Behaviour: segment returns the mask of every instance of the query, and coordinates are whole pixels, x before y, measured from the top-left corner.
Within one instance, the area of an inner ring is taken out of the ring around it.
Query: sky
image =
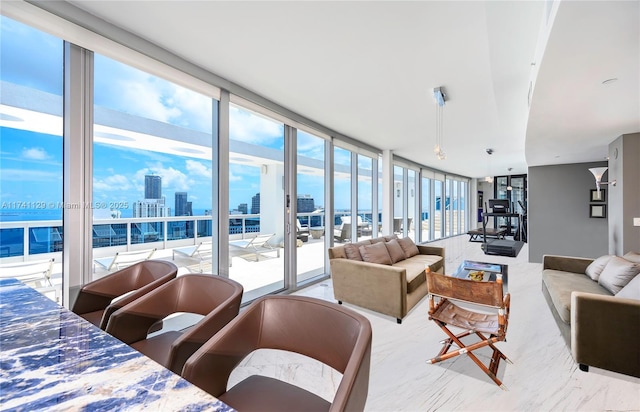
[[[144,175],[153,174],[162,176],[162,192],[169,207],[174,208],[174,192],[186,190],[196,215],[212,208],[211,183],[213,173],[211,157],[191,155],[187,149],[184,155],[169,153],[167,140],[147,143],[144,147],[129,147],[122,137],[108,145],[104,138],[94,142],[93,177],[94,201],[103,204],[130,205],[144,197]],[[180,127],[186,136],[212,134],[212,100],[208,97],[103,56],[96,54],[94,63],[95,77],[94,101],[96,106],[127,114],[145,124],[163,123]],[[2,127],[0,131],[0,192],[3,209],[21,202],[20,207],[62,201],[62,129],[59,135]],[[62,92],[62,70],[63,42],[59,39],[1,16],[0,80],[60,96]],[[252,145],[260,153],[272,153],[284,159],[284,125],[232,105],[230,112],[230,139]],[[234,163],[230,153],[230,209],[235,209],[241,203],[251,204],[251,198],[260,191],[260,168]],[[298,155],[310,159],[324,160],[323,139],[298,131]],[[322,177],[299,173],[298,182],[299,194],[311,194],[318,206],[324,206],[324,189]],[[349,181],[336,181],[336,193],[344,192],[346,196],[336,196],[335,209],[348,209]],[[335,156],[336,163],[349,164],[343,157],[349,152],[337,150]],[[63,102],[59,99],[47,99],[47,104],[59,104]],[[53,112],[62,113],[62,107],[50,107]],[[370,192],[370,186],[361,193],[366,199],[366,191]],[[129,217],[129,213],[123,211],[122,216]],[[145,123],[141,118],[153,120]]]

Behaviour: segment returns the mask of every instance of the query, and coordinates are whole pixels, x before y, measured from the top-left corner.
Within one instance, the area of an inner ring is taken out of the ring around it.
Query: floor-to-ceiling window
[[[404,209],[404,195],[405,191],[404,182],[404,168],[400,166],[394,165],[393,168],[393,232],[401,237],[403,231]]]
[[[373,218],[372,214],[373,198],[372,186],[373,180],[373,158],[359,154],[357,159],[358,165],[357,204],[358,206],[357,218],[358,226],[357,233],[358,239],[371,237],[373,230],[372,226]]]
[[[198,244],[211,240],[212,184],[212,140],[214,99],[99,54],[95,54],[94,65],[93,198],[93,223],[92,236],[97,277],[110,269],[99,264],[108,261],[117,251],[148,250],[157,258],[168,258],[172,248]],[[208,256],[197,254],[191,259],[186,258],[177,263],[191,271],[213,272],[210,252]]]
[[[417,229],[419,220],[416,214],[417,208],[416,209],[418,188],[418,178],[417,180],[418,173],[412,169],[407,169],[407,200],[406,198],[407,205],[407,228],[404,232],[404,235],[411,237],[415,241],[417,241]]]
[[[351,204],[351,151],[336,146],[334,150],[334,237],[335,241],[341,243],[351,241],[353,231],[351,221],[351,213],[352,209]]]
[[[0,263],[34,262],[54,258],[50,281],[45,279],[31,283],[53,298],[60,300],[62,288],[62,222],[64,205],[62,192],[63,178],[63,40],[6,17],[0,16],[1,33],[0,38],[0,196],[1,200],[0,219]]]
[[[93,133],[86,133],[81,141],[72,140],[72,145],[92,142],[86,168],[81,171],[94,190],[76,190],[92,211],[93,220],[86,223],[87,244],[93,245],[92,253],[79,253],[84,263],[114,256],[117,251],[154,250],[154,258],[172,259],[172,250],[207,242],[229,242],[229,257],[219,258],[213,248],[204,259],[175,259],[184,271],[226,272],[226,267],[211,264],[211,255],[231,265],[228,276],[245,284],[245,291],[260,294],[278,291],[293,285],[294,277],[283,277],[294,271],[298,281],[327,274],[321,262],[309,269],[299,266],[304,259],[297,259],[298,267],[288,267],[285,250],[295,251],[283,242],[287,231],[284,191],[296,172],[299,183],[295,188],[301,203],[313,198],[316,207],[313,212],[299,212],[301,228],[309,231],[308,242],[330,236],[343,242],[380,234],[382,218],[399,218],[393,224],[399,234],[413,236],[418,241],[426,219],[427,232],[421,238],[426,241],[432,229],[436,238],[443,236],[444,180],[435,180],[425,202],[435,204],[423,219],[417,199],[420,184],[415,164],[393,167],[393,211],[382,211],[382,192],[381,157],[374,149],[358,147],[357,142],[339,142],[334,151],[333,193],[324,198],[324,189],[310,189],[315,185],[325,187],[319,176],[324,173],[325,159],[306,152],[306,143],[328,144],[329,129],[324,137],[308,136],[297,127],[297,170],[287,170],[285,148],[289,139],[285,133],[295,123],[267,109],[241,103],[229,107],[192,83],[203,83],[206,91],[216,86],[193,77],[104,39],[95,43],[83,37],[73,48],[89,55],[93,69],[86,97],[92,107],[74,108],[74,117],[89,120]],[[29,189],[43,195],[51,190],[58,190],[57,205],[61,206],[63,173],[61,159],[68,151],[62,144],[62,39],[40,37],[37,51],[25,47],[25,77],[58,72],[58,91],[43,90],[8,79],[8,68],[13,56],[4,43],[20,44],[5,28],[15,28],[3,17],[2,82],[2,200],[10,199],[7,180],[17,169],[9,166],[19,157],[23,165],[30,164],[19,177],[24,180],[35,173],[35,165],[51,167],[54,173],[43,173]],[[2,219],[2,257],[17,259],[15,244],[31,257],[59,253],[62,248],[62,210],[58,210],[60,218],[36,228],[7,226],[9,221]],[[48,134],[47,144],[58,141],[58,153],[44,144],[10,149],[12,159],[5,152],[7,129]],[[27,107],[33,105],[39,120],[20,122],[10,109],[15,96]],[[228,157],[217,158],[218,109],[231,113],[221,124],[221,143],[229,145]],[[228,233],[217,234],[214,227],[221,208],[229,213]],[[260,235],[269,235],[267,251],[241,247]],[[322,210],[326,204],[334,204],[335,221],[324,221]],[[229,202],[222,206],[216,203],[216,196],[228,190]],[[228,167],[229,181],[219,182],[216,171]],[[50,49],[52,43],[57,49],[57,62],[49,61]],[[58,178],[42,190],[37,188],[54,175]],[[70,83],[79,84],[84,80],[79,77],[68,79]],[[38,64],[31,64],[30,55],[37,55]],[[324,232],[334,224],[339,231]],[[30,95],[47,96],[41,102]],[[305,168],[307,160],[313,164],[312,171]],[[228,120],[229,142],[224,134]],[[50,124],[57,124],[58,129],[51,132]],[[310,243],[296,251],[299,256]],[[267,272],[275,275],[273,279],[262,275]],[[69,30],[70,37],[82,37]],[[463,189],[459,186],[460,205]]]
[[[284,192],[284,124],[264,115],[232,104],[229,113],[229,180],[228,184],[229,204],[229,277],[244,286],[246,296],[256,296],[284,289],[284,257],[280,252],[285,237]],[[258,271],[257,262],[263,262]]]
[[[459,202],[459,224],[458,233],[462,234],[467,232],[469,228],[467,224],[468,222],[468,210],[467,201],[469,186],[467,181],[460,181]]]
[[[372,237],[380,237],[383,233],[383,211],[382,207],[383,203],[382,166],[382,159],[379,155],[377,159],[378,169],[377,167],[378,172],[377,181],[378,188],[377,205],[378,222],[377,227],[373,228],[375,235]]]
[[[434,229],[434,239],[438,239],[444,236],[444,223],[444,201],[443,196],[444,180],[436,179],[434,182],[434,200],[435,208],[433,221]]]
[[[460,226],[459,228],[460,223],[459,194],[459,188],[460,188],[458,180],[453,180],[452,183],[451,206],[452,222],[452,235],[456,235],[460,233]]]
[[[296,272],[298,284],[325,273],[324,261],[325,251],[325,181],[325,146],[328,142],[323,138],[299,129],[297,129],[297,219],[296,230],[300,246],[296,248],[297,257],[296,262],[297,268]]]
[[[431,179],[427,177],[423,177],[422,180],[421,195],[422,193],[421,204],[421,236],[420,241],[424,242],[431,240],[432,220],[431,218],[433,205],[431,201],[432,197],[431,188]]]

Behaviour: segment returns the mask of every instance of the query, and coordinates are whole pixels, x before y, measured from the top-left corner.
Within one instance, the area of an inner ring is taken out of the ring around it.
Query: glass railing
[[[92,229],[92,241],[94,249],[113,247],[127,248],[132,245],[151,243],[156,247],[159,243],[163,244],[162,248],[170,249],[173,243],[184,245],[183,241],[189,239],[195,244],[199,238],[211,238],[213,234],[211,216],[128,218],[95,220]],[[11,258],[23,256],[25,260],[34,255],[43,255],[62,252],[63,236],[63,229],[61,220],[29,221],[0,222],[0,258]],[[242,238],[247,234],[260,233],[260,214],[238,214],[229,216],[229,234],[232,239]],[[298,219],[303,227],[325,227],[325,216],[323,212],[312,213],[298,213]],[[349,212],[335,212],[334,223],[339,228],[343,216],[348,216]],[[371,213],[358,213],[364,222],[371,223]]]
[[[125,247],[139,244],[163,242],[168,249],[174,241],[191,239],[195,244],[199,238],[210,238],[212,234],[211,216],[186,216],[175,217],[137,218],[95,220],[92,229],[92,241],[94,249],[120,246]],[[59,219],[50,221],[28,221],[0,222],[0,258],[9,258],[23,256],[27,261],[29,256],[62,252],[63,232],[62,223]],[[229,215],[229,234],[234,238],[241,238],[248,234],[260,232],[260,214],[255,214]],[[315,226],[324,226],[324,214],[312,213],[299,213],[298,217],[302,225]]]

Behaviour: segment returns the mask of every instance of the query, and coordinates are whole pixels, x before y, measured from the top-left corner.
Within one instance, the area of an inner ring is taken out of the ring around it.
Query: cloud
[[[173,94],[169,100],[172,104],[182,109],[182,115],[180,121],[182,126],[212,134],[212,100],[211,98],[182,87],[175,87]]]
[[[249,181],[257,179],[259,182],[260,176],[260,170],[258,167],[250,166],[239,164],[233,164],[233,163],[229,165],[229,181],[232,182],[245,181],[245,180]]]
[[[171,123],[170,120],[178,117],[182,114],[181,110],[176,107],[168,106],[165,102],[165,97],[161,89],[157,87],[150,75],[145,81],[133,80],[122,80],[118,82],[121,95],[120,103],[123,110],[129,113],[137,115],[167,123]]]
[[[152,174],[160,176],[162,179],[162,183],[163,195],[166,191],[170,192],[179,191],[187,191],[194,183],[185,173],[172,167],[165,168],[162,164],[158,163],[139,170],[134,174],[134,179],[141,194],[144,194],[144,188],[145,176]]]
[[[53,157],[47,153],[43,148],[37,147],[33,147],[31,148],[23,148],[22,152],[21,157],[26,160],[47,160]]]
[[[134,186],[126,176],[117,174],[115,175],[109,176],[101,180],[94,177],[93,184],[94,191],[124,191],[132,189]]]
[[[189,174],[193,176],[203,177],[208,179],[212,179],[213,175],[212,174],[212,170],[205,165],[197,161],[191,160],[186,160],[186,168]]]
[[[313,159],[324,160],[324,148],[325,140],[321,138],[313,136],[303,131],[298,131],[297,146],[298,153]]]
[[[229,170],[229,182],[240,181],[244,180],[243,179],[242,177],[234,174],[232,170]]]
[[[100,74],[99,80],[106,76],[110,79],[118,79],[109,83],[97,81],[99,104],[131,114],[207,133],[212,133],[212,98],[153,75],[107,58],[99,58],[96,63],[97,69]]]
[[[254,144],[267,145],[271,144],[279,140],[283,140],[284,132],[284,126],[280,123],[272,121],[248,111],[232,106],[230,108],[230,139],[241,141]]]

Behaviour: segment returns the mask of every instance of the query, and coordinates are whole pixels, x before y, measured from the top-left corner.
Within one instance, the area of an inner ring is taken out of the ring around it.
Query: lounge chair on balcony
[[[302,225],[299,219],[296,220],[297,224],[297,239],[303,240],[301,241],[303,242],[307,242],[309,237],[309,229],[308,225]]]
[[[94,259],[94,272],[95,270],[95,263],[108,271],[119,270],[137,263],[151,258],[156,250],[156,248],[148,249],[135,251],[121,252],[116,252],[115,256],[103,258]]]
[[[202,242],[197,245],[189,246],[178,248],[173,248],[173,253],[172,260],[175,260],[176,254],[180,257],[190,258],[199,260],[199,267],[201,274],[203,271],[203,261],[212,256],[212,241]]]
[[[55,296],[55,300],[58,301],[59,295],[59,289],[53,286],[51,280],[51,276],[53,268],[54,258],[49,259],[5,264],[0,265],[0,278],[14,278],[28,285],[33,287],[40,292],[44,294],[49,292],[53,292]]]
[[[271,245],[269,241],[276,236],[273,232],[272,234],[266,234],[258,235],[252,238],[229,241],[230,265],[231,266],[233,256],[238,256],[255,255],[255,262],[259,261],[260,255],[269,252],[275,251],[277,256],[280,257],[280,250],[278,246]]]
[[[368,222],[364,221],[362,217],[359,215],[356,216],[357,228],[357,235],[359,236],[366,235],[370,235],[371,233],[371,228]],[[351,225],[351,216],[342,216],[341,218],[342,224],[347,224]]]
[[[335,241],[340,243],[344,243],[351,240],[351,223],[342,223],[340,227],[335,229],[334,230],[334,239]]]
[[[35,287],[41,287],[52,286],[51,279],[50,281],[53,266],[54,258],[51,259],[4,264],[0,265],[0,278],[15,278],[26,284],[31,284]]]

